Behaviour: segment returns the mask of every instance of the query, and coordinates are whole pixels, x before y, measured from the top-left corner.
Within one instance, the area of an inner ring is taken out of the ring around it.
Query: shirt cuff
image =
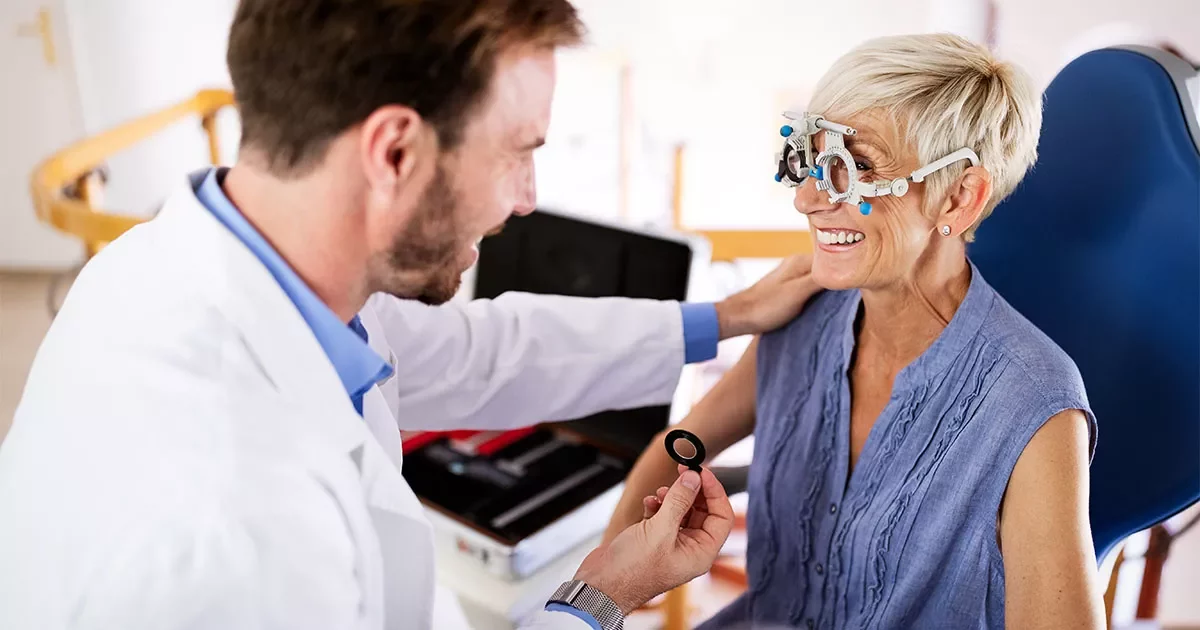
[[[590,614],[586,612],[562,603],[555,602],[546,604],[545,610],[552,612],[561,612],[573,615],[587,623],[594,630],[603,630],[597,620]]]
[[[715,303],[682,303],[681,307],[685,350],[685,363],[691,364],[710,360],[716,357],[720,331]]]

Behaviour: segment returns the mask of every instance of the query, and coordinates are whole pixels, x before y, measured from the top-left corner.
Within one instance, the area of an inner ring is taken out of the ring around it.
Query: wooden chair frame
[[[30,193],[39,219],[62,232],[80,239],[84,243],[88,259],[106,244],[146,219],[96,208],[92,200],[95,196],[96,176],[107,159],[186,117],[197,115],[207,136],[211,161],[215,166],[220,160],[220,149],[216,129],[216,115],[221,109],[234,105],[233,94],[226,90],[202,90],[189,99],[162,110],[131,121],[97,135],[86,138],[63,149],[40,163],[31,176]]]

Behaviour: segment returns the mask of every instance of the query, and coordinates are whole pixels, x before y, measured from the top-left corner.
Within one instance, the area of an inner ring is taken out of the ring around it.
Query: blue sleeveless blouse
[[[973,264],[969,291],[951,321],[930,348],[897,375],[890,400],[869,433],[856,467],[849,475],[850,386],[848,372],[855,343],[854,324],[861,305],[859,291],[824,292],[790,325],[761,339],[757,357],[757,415],[754,456],[749,478],[747,592],[701,628],[759,627],[1004,629],[1005,580],[998,540],[998,511],[1014,464],[1036,431],[1054,414],[1072,408],[1085,410],[1094,449],[1095,424],[1078,370],[1067,354],[1010,306],[985,282]]]

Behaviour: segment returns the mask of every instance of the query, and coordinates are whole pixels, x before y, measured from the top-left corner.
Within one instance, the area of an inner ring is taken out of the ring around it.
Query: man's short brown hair
[[[383,106],[397,104],[411,107],[433,125],[444,148],[452,148],[461,140],[461,130],[472,108],[482,100],[490,84],[498,56],[508,50],[525,45],[554,48],[579,43],[584,29],[569,0],[241,0],[231,28],[227,60],[242,121],[242,145],[264,152],[274,173],[289,174],[306,171],[321,161],[330,141]]]

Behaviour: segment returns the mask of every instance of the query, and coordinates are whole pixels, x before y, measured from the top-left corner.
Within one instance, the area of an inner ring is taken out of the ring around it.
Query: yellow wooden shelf
[[[700,230],[692,232],[704,237],[710,242],[712,249],[712,261],[717,262],[728,262],[740,259],[768,259],[783,258],[797,254],[812,252],[813,248],[810,232],[803,230]]]

